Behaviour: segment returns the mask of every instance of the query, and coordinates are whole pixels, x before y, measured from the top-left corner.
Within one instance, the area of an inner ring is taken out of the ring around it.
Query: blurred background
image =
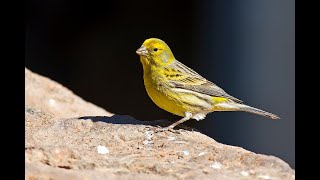
[[[242,147],[253,152],[276,156],[281,158],[295,168],[295,6],[295,2],[291,0],[264,0],[220,1],[216,0],[190,1],[169,1],[165,0],[157,1],[144,0],[134,1],[103,1],[99,2],[89,1],[82,2],[67,0],[30,0],[26,2],[25,27],[25,65],[32,71],[50,78],[62,84],[84,99],[93,103],[113,113],[129,115],[141,120],[167,119],[173,121],[180,119],[156,106],[147,95],[143,84],[142,69],[138,56],[135,52],[147,38],[154,37],[162,39],[169,45],[177,59],[198,72],[207,79],[211,80],[230,94],[242,100],[247,104],[279,115],[283,119],[275,121],[263,117],[241,112],[218,112],[209,114],[206,119],[199,122],[191,120],[184,124],[198,129],[203,133],[222,143]]]

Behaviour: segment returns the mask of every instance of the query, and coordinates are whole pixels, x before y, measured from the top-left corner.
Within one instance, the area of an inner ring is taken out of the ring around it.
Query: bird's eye
[[[155,48],[152,50],[157,51],[158,51],[158,48]]]

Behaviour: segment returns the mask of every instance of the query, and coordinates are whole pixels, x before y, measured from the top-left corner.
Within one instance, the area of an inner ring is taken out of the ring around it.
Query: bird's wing
[[[179,88],[193,91],[217,97],[223,97],[234,101],[238,103],[242,103],[242,101],[226,93],[223,89],[219,87],[215,84],[207,80],[190,68],[186,66],[180,62],[176,60],[167,68],[170,68],[174,70],[175,76],[169,76],[168,78],[175,88]]]

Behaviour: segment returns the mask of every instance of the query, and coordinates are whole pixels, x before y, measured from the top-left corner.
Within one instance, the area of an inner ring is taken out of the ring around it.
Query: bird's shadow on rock
[[[114,115],[110,117],[106,116],[86,116],[80,117],[77,119],[87,120],[91,120],[94,122],[102,122],[114,124],[121,124],[140,125],[147,125],[157,127],[166,127],[172,124],[173,123],[169,121],[164,119],[148,121],[146,121],[135,119],[135,118],[128,115]],[[199,131],[182,124],[180,124],[176,129],[181,128],[186,130],[195,131]]]

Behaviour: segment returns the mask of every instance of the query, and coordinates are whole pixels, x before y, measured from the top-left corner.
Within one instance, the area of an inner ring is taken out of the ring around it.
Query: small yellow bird
[[[190,119],[195,119],[198,121],[204,119],[208,113],[216,111],[243,111],[265,116],[274,119],[280,119],[277,115],[243,104],[242,101],[228,94],[222,89],[213,83],[209,81],[190,68],[178,61],[174,56],[168,45],[162,40],[156,38],[152,38],[145,40],[141,47],[135,52],[140,56],[140,60],[143,66],[144,76],[144,84],[148,95],[156,105],[165,110],[176,115],[184,117],[163,130],[173,130],[174,127]]]

